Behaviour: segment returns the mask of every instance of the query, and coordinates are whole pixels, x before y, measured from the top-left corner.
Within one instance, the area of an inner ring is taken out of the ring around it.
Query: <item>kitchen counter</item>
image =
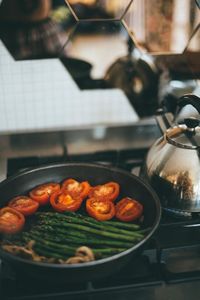
[[[149,148],[156,138],[160,136],[160,132],[153,117],[147,119],[143,119],[132,125],[124,126],[116,126],[112,127],[100,125],[93,128],[74,130],[69,130],[54,132],[55,131],[30,133],[0,135],[0,141],[1,147],[0,152],[0,156],[9,158],[12,157],[17,157],[38,155],[42,156],[55,155],[62,155],[63,147],[67,147],[68,154],[75,154],[90,153],[95,151],[99,151],[117,149],[119,150],[135,148]]]
[[[0,142],[1,146],[0,151],[0,161],[1,165],[0,172],[0,181],[6,178],[6,169],[7,161],[12,158],[44,157],[51,157],[49,156],[61,157],[67,155],[86,154],[104,151],[111,151],[113,150],[118,151],[132,149],[139,149],[143,148],[148,149],[156,139],[160,136],[160,132],[155,122],[154,118],[146,118],[130,126],[118,126],[112,127],[98,126],[88,129],[53,132],[43,132],[19,134],[14,134],[0,135]]]

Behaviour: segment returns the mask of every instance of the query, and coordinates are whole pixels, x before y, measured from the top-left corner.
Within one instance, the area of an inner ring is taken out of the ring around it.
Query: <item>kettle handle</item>
[[[179,98],[177,105],[177,108],[174,116],[171,112],[165,112],[162,108],[157,110],[155,118],[162,133],[164,134],[167,129],[171,127],[178,114],[183,107],[190,104],[191,105],[197,110],[200,115],[200,99],[198,96],[191,94],[186,94]]]
[[[187,94],[183,95],[183,96],[179,98],[177,105],[177,107],[175,115],[174,119],[177,115],[183,107],[190,104],[191,105],[197,110],[200,115],[200,98],[198,96],[191,94]]]

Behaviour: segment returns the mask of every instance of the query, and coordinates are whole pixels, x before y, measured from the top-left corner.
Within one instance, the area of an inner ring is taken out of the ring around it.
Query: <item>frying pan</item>
[[[15,256],[5,251],[0,248],[0,257],[7,262],[16,270],[35,278],[50,281],[65,282],[84,282],[108,276],[118,271],[132,259],[136,255],[140,254],[144,246],[150,239],[158,226],[160,220],[161,212],[160,202],[155,193],[151,188],[138,177],[124,171],[115,168],[111,168],[96,164],[78,163],[64,163],[60,164],[54,164],[42,166],[33,169],[29,169],[18,173],[1,182],[0,185],[0,206],[2,207],[6,205],[10,199],[18,195],[25,194],[37,185],[51,181],[60,182],[67,178],[73,178],[79,181],[89,181],[91,185],[96,185],[105,183],[111,181],[115,181],[119,183],[121,188],[120,198],[127,196],[135,198],[143,204],[144,208],[144,227],[151,227],[150,231],[140,242],[124,252],[103,259],[81,264],[75,264],[71,265],[63,264],[56,264],[36,262]]]

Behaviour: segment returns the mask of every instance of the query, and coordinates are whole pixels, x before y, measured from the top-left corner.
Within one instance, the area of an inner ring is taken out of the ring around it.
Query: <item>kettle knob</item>
[[[196,119],[197,118],[189,117],[191,118],[186,118],[184,119],[184,123],[189,129],[193,129],[198,126],[200,125],[200,120]]]

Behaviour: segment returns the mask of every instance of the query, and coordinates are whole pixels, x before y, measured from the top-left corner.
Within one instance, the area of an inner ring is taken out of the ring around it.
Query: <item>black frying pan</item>
[[[82,281],[86,281],[108,276],[116,272],[127,263],[128,263],[133,256],[141,252],[144,246],[154,233],[159,223],[161,212],[160,203],[154,191],[139,178],[121,170],[93,164],[75,163],[68,163],[64,164],[57,164],[44,166],[24,171],[12,176],[0,183],[0,207],[5,206],[10,199],[18,195],[21,195],[26,193],[36,186],[43,183],[53,181],[60,182],[64,179],[69,178],[74,178],[80,181],[88,180],[92,186],[105,183],[109,181],[115,181],[119,183],[121,187],[120,198],[127,196],[135,198],[143,204],[144,208],[144,227],[151,227],[150,232],[145,236],[143,240],[131,248],[121,253],[99,260],[82,264],[76,264],[72,265],[60,264],[40,263],[24,259],[13,255],[0,249],[0,257],[11,264],[15,269],[37,278],[62,282],[63,280],[67,282]]]

